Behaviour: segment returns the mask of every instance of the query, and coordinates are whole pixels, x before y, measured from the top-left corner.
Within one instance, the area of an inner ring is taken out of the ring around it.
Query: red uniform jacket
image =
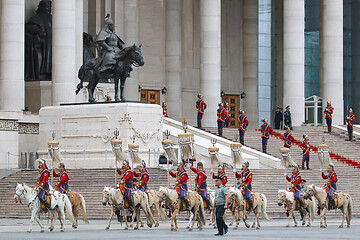
[[[353,122],[355,121],[355,115],[353,114],[350,115],[349,113],[347,116],[346,122],[348,126],[353,126]]]
[[[198,109],[198,113],[204,113],[204,109],[205,110],[207,106],[203,99],[201,98],[200,97],[196,103],[196,108]]]
[[[334,109],[331,105],[328,107],[326,107],[325,111],[324,109],[325,118],[332,118],[332,114],[333,114]]]
[[[64,173],[62,174],[57,186],[59,187],[60,185],[64,183],[68,183],[69,179],[69,178],[66,172],[62,172]],[[56,173],[54,169],[53,171],[53,176],[55,177],[59,177],[60,175],[60,173]]]
[[[35,187],[39,187],[43,188],[48,181],[49,175],[50,175],[48,170],[49,169],[45,168],[41,170],[38,176],[38,185]]]
[[[335,172],[334,171],[330,179],[330,184],[336,184],[337,182],[337,177]],[[325,175],[323,172],[322,174],[322,178],[324,179],[328,179],[328,175]],[[331,174],[330,172],[329,174]]]
[[[202,183],[206,181],[207,177],[204,172],[199,172],[199,174],[197,169],[192,167],[191,170],[198,175],[196,176],[195,180],[196,184],[198,186],[196,186],[197,188],[200,187]]]
[[[140,184],[141,187],[142,185],[147,183],[149,179],[148,173],[145,171],[146,172],[136,173],[134,170],[133,173],[134,177],[138,177],[136,178],[140,177],[140,179],[139,179],[141,183]]]
[[[125,182],[132,182],[133,178],[133,174],[131,170],[130,170],[126,172],[125,176],[122,176],[122,181]],[[122,172],[119,168],[117,171],[119,175],[122,175],[123,171]]]
[[[218,108],[217,112],[217,116],[218,116],[217,122],[221,122],[219,121],[225,122],[225,118],[226,119],[228,115],[226,110],[224,109],[226,108],[221,107],[223,108]]]
[[[301,145],[300,147],[303,149],[303,155],[309,155],[310,153],[310,146],[309,141],[306,141],[304,140]]]
[[[225,186],[227,182],[227,176],[226,176],[224,172],[224,174],[220,174],[216,175],[213,173],[212,174],[212,178],[215,179],[215,177],[218,177],[222,179],[222,185],[224,185]]]
[[[188,176],[186,172],[185,171],[185,175],[184,173],[180,178],[177,183],[179,185],[183,184],[187,184]],[[176,178],[177,176],[177,174],[170,171],[169,173],[172,177]]]
[[[236,178],[240,178],[242,179],[242,183],[241,186],[245,186],[246,187],[251,185],[252,181],[252,173],[249,173],[247,177],[245,177],[245,171],[243,171],[243,172],[239,174],[239,173],[236,172],[236,174],[235,172]]]

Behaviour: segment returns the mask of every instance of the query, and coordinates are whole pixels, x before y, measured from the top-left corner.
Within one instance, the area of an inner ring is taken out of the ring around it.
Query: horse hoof
[[[187,226],[186,229],[189,229],[191,227]]]
[[[31,233],[31,230],[27,230],[27,233]]]
[[[148,224],[146,225],[150,228],[152,228],[152,224]]]
[[[109,227],[106,227],[105,230],[109,230]]]
[[[136,226],[134,229],[134,230],[138,230],[140,228]]]
[[[194,229],[190,228],[189,227],[189,231],[192,231]]]
[[[289,225],[284,226],[287,227],[289,227]]]
[[[40,233],[43,233],[44,231],[44,229],[41,229]]]
[[[257,229],[257,230],[261,228],[259,226],[255,228]]]
[[[54,229],[54,226],[50,226],[49,229],[51,231],[55,230]]]
[[[255,228],[255,225],[252,225],[252,228]]]
[[[159,224],[155,224],[155,227],[159,227]]]
[[[312,224],[307,224],[307,227],[310,227],[311,225]]]
[[[65,229],[61,229],[60,232],[65,232]]]
[[[246,225],[247,228],[250,228],[250,225]]]
[[[233,230],[237,230],[238,228],[239,227],[234,227]]]
[[[350,228],[350,225],[347,225],[347,228]]]
[[[232,226],[234,224],[230,223],[229,226]]]
[[[133,226],[133,224],[130,224],[129,227],[132,228]]]
[[[128,227],[125,227],[124,230],[128,230]]]
[[[340,225],[339,228],[343,228],[343,225]]]
[[[302,222],[302,226],[306,225],[305,224],[305,222]]]
[[[144,227],[144,224],[141,224],[140,227]]]
[[[297,227],[297,224],[295,224],[294,227]]]
[[[204,229],[201,227],[199,227],[199,231],[202,231]]]

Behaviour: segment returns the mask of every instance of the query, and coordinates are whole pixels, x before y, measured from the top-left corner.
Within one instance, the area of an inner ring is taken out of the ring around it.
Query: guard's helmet
[[[184,167],[184,163],[183,162],[179,162],[177,166],[180,167]]]
[[[140,166],[141,166],[145,168],[146,168],[146,164],[143,160]]]
[[[61,162],[58,167],[61,167],[65,168],[65,164]]]
[[[218,170],[223,169],[225,168],[221,165],[219,165],[218,168]]]
[[[303,138],[305,139],[309,137],[308,136],[307,134],[303,134]]]
[[[123,165],[129,165],[129,161],[128,160],[124,160],[123,163]]]
[[[300,169],[296,166],[293,166],[292,170],[294,171],[298,171]]]
[[[198,166],[203,166],[203,163],[202,162],[198,162],[197,165]]]
[[[250,162],[246,161],[242,164],[242,166],[247,167],[249,167],[249,163]]]
[[[328,166],[328,168],[334,169],[334,165],[330,163]]]

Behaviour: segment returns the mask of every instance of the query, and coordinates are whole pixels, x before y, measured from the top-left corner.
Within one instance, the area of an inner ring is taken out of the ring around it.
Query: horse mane
[[[33,190],[33,189],[24,183],[23,182],[23,186],[26,192],[32,192]]]
[[[278,194],[280,193],[284,193],[286,197],[286,199],[287,199],[292,203],[294,203],[294,194],[291,192],[284,190],[278,190]]]

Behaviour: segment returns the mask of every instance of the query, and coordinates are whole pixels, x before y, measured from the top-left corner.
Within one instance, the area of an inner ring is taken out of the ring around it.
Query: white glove
[[[211,169],[210,172],[213,173],[213,169]]]
[[[320,172],[323,172],[323,169],[320,169]]]
[[[287,175],[287,173],[284,173],[284,177],[288,176]]]
[[[234,168],[233,171],[235,174],[237,172],[236,168]]]
[[[170,172],[170,168],[165,169],[168,171],[166,172]]]

